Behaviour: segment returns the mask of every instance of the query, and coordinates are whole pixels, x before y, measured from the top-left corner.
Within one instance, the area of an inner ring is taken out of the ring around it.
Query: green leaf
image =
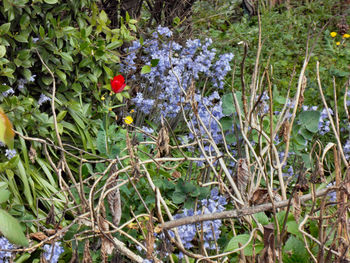
[[[67,111],[63,111],[59,112],[59,114],[57,116],[57,122],[59,122],[63,120],[67,113]]]
[[[100,13],[99,17],[103,23],[104,21],[105,25],[108,21],[108,17],[104,10],[103,9]]]
[[[45,37],[45,32],[44,28],[40,25],[39,29],[39,33],[42,39],[43,38]]]
[[[141,74],[146,74],[151,72],[151,67],[148,65],[144,65],[146,66],[143,66],[141,70]]]
[[[320,118],[320,112],[318,111],[304,111],[299,114],[299,119],[302,125],[305,126],[306,129],[313,133],[316,133],[318,130],[318,126]]]
[[[152,67],[156,67],[158,65],[159,61],[159,59],[152,59],[151,61],[151,65]]]
[[[0,204],[5,202],[8,201],[11,193],[7,190],[5,189],[0,189]]]
[[[105,47],[107,48],[105,49],[109,49],[112,50],[121,46],[122,46],[123,42],[122,40],[115,40],[113,41]]]
[[[66,87],[67,85],[66,74],[60,70],[58,69],[56,69],[55,72],[65,85]]]
[[[82,60],[81,61],[79,64],[79,67],[85,67],[89,65],[89,64],[93,62],[92,61],[91,57],[86,57],[88,58],[85,58]]]
[[[298,229],[298,223],[294,220],[292,221],[288,221],[286,224],[287,228],[287,232],[288,232],[295,235],[296,236],[301,240],[303,240],[303,237],[301,233]]]
[[[28,241],[25,236],[19,223],[16,219],[5,211],[1,209],[0,210],[0,232],[12,243],[18,245],[27,247],[29,245]]]
[[[16,35],[15,38],[16,41],[23,43],[27,43],[28,41],[28,37],[27,37],[23,35]]]
[[[223,95],[222,100],[222,110],[224,115],[230,115],[235,112],[236,112],[236,110],[234,102],[232,93],[228,93],[228,94]],[[241,113],[243,108],[242,97],[241,92],[236,92],[236,94],[239,106],[240,106],[241,111]]]
[[[61,52],[60,55],[65,61],[72,63],[73,61],[73,57],[72,59],[71,55],[66,52]]]
[[[0,35],[2,35],[7,34],[10,28],[11,23],[5,23],[1,25],[0,28]]]
[[[181,192],[175,191],[172,196],[172,201],[176,204],[180,204],[184,202],[186,198],[186,194],[185,196],[183,192]]]
[[[97,137],[96,142],[98,151],[102,154],[105,155],[107,154],[106,136],[106,132],[104,130],[100,130],[97,135]]]
[[[58,0],[44,0],[45,3],[50,4],[54,4],[58,3]]]
[[[256,214],[254,214],[254,216],[259,223],[263,225],[265,225],[269,224],[269,219],[264,212],[260,212]]]
[[[242,234],[234,237],[230,240],[225,249],[224,252],[229,252],[239,248],[246,244],[248,242],[250,235],[248,234]],[[253,254],[253,238],[250,243],[245,247],[244,251],[244,255],[247,256],[252,256]],[[254,245],[255,247],[255,253],[257,254],[263,249],[263,245],[261,242],[257,241],[256,242]]]
[[[283,248],[283,262],[289,263],[296,262],[305,263],[310,262],[309,260],[309,256],[307,250],[306,250],[304,242],[298,239],[294,236],[290,236]]]
[[[103,68],[107,74],[108,78],[112,79],[114,75],[113,71],[108,67],[104,65],[103,64]]]
[[[6,53],[6,47],[2,45],[0,45],[0,58],[4,57]]]

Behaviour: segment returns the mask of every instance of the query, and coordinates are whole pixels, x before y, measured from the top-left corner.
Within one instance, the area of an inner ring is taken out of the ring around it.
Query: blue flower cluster
[[[186,249],[189,249],[193,247],[192,240],[193,242],[198,232],[203,234],[204,247],[207,249],[214,249],[217,247],[213,241],[217,240],[220,236],[221,232],[220,228],[222,225],[222,220],[214,220],[212,221],[205,221],[202,223],[184,225],[177,228],[180,237],[183,244]],[[175,219],[196,215],[216,213],[217,212],[221,212],[225,210],[225,206],[227,202],[225,198],[219,194],[218,190],[215,187],[211,192],[210,198],[202,200],[200,205],[198,205],[198,209],[196,212],[191,209],[184,209],[183,213],[175,215],[174,218]],[[181,253],[179,256],[181,257]],[[201,234],[198,235],[201,236]]]
[[[3,237],[0,237],[0,262],[9,262],[8,260],[11,256],[11,252],[9,251],[3,251],[6,250],[10,250],[14,249],[14,245],[9,242],[7,238]]]
[[[15,149],[6,149],[5,154],[6,157],[10,160],[14,157],[15,157],[17,153]]]
[[[175,118],[181,111],[181,103],[185,110],[189,110],[190,106],[188,102],[189,98],[185,98],[185,92],[189,93],[193,83],[205,79],[208,86],[219,88],[223,88],[224,84],[224,78],[231,69],[230,62],[233,58],[233,54],[230,53],[221,55],[216,60],[216,50],[209,47],[213,44],[211,39],[207,39],[202,43],[199,39],[189,40],[183,45],[171,40],[172,32],[167,28],[159,26],[153,34],[151,39],[144,41],[143,46],[136,40],[125,52],[128,54],[124,60],[121,69],[125,75],[129,75],[135,72],[136,68],[135,59],[139,58],[147,65],[152,65],[150,73],[142,75],[141,89],[132,100],[138,109],[145,114],[152,120],[158,121],[160,117],[159,113],[164,117]],[[214,138],[218,142],[222,140],[221,133],[219,127],[211,114],[218,119],[223,118],[219,93],[215,92],[207,98],[198,93],[194,93],[194,98],[198,105],[198,113],[202,120],[212,133]],[[193,113],[190,117],[195,125],[198,123]],[[140,55],[137,58],[137,51]],[[204,131],[200,130],[202,135]]]
[[[64,251],[63,247],[61,246],[61,242],[56,242],[52,245],[45,244],[43,248],[44,250],[44,254],[43,254],[46,260],[50,263],[57,263],[60,256]]]
[[[350,140],[348,139],[343,147],[344,155],[345,153],[345,157],[348,161],[350,158]]]
[[[38,101],[38,105],[40,106],[44,103],[48,101],[52,101],[50,100],[52,99],[44,94],[41,94],[39,99]]]
[[[25,90],[24,89],[26,84],[30,82],[34,82],[36,77],[36,75],[31,75],[33,76],[30,76],[29,80],[25,79],[22,78],[18,80],[18,84],[17,87],[19,91]],[[10,96],[8,95],[13,95],[15,92],[13,88],[8,88],[7,90],[1,93],[3,98]],[[7,84],[3,83],[4,86],[7,86],[5,85]]]

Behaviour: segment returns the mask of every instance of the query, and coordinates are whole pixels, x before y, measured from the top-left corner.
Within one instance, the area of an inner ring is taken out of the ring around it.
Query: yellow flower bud
[[[340,44],[339,40],[337,43],[336,41],[336,45],[339,46]]]

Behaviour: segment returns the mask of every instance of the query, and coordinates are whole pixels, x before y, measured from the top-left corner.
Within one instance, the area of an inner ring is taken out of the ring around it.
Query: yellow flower
[[[339,40],[337,43],[336,41],[336,45],[339,46],[340,44]]]
[[[336,32],[332,32],[330,33],[331,37],[335,38],[334,37],[338,34]]]
[[[130,124],[133,122],[133,118],[131,116],[127,116],[124,118],[124,122],[129,125]]]
[[[104,101],[105,99],[104,95],[103,97],[102,95],[101,100]]]
[[[130,113],[134,113],[135,111],[133,108],[130,112]]]
[[[345,34],[344,33],[343,38],[350,38],[350,34]]]

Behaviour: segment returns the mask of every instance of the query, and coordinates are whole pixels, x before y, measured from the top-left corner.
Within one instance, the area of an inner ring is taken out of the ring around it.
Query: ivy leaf
[[[0,109],[0,141],[6,144],[9,148],[13,148],[14,135],[13,127],[11,122],[8,118],[7,116],[2,109],[1,107]]]
[[[25,236],[19,223],[15,218],[5,211],[1,209],[0,210],[0,232],[12,243],[18,245],[27,247],[29,245],[28,241]]]

